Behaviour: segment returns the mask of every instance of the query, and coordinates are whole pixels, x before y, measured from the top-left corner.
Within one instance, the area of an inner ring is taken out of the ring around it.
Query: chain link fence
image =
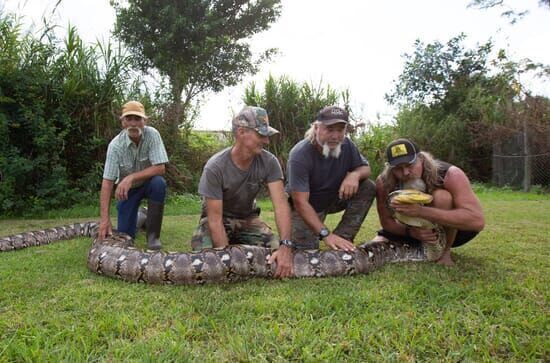
[[[550,186],[550,128],[545,128],[542,132],[535,134],[531,133],[519,132],[498,143],[493,145],[492,166],[492,180],[495,185],[500,186],[504,186],[521,187],[527,191],[534,185],[545,187]]]
[[[545,153],[530,155],[505,155],[493,154],[493,182],[495,185],[502,186],[508,185],[528,189],[533,185],[550,186],[550,152]]]

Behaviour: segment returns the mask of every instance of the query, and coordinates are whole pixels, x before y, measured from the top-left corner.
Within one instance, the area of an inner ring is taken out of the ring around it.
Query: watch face
[[[328,229],[324,227],[324,228],[321,229],[319,234],[321,238],[324,238],[328,236],[329,234],[329,233]]]
[[[282,245],[286,246],[290,248],[293,248],[294,247],[294,243],[292,241],[288,240],[281,240],[280,243],[280,245]]]

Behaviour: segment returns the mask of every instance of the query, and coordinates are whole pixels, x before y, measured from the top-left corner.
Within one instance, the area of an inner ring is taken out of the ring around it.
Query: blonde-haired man
[[[451,247],[457,247],[473,239],[484,227],[484,219],[480,202],[471,187],[469,179],[461,169],[448,163],[433,159],[429,153],[420,150],[417,144],[411,140],[402,138],[392,141],[388,146],[386,151],[387,165],[376,181],[377,207],[382,230],[378,232],[379,238],[404,240],[415,242],[436,243],[439,237],[436,230],[416,227],[411,227],[398,223],[392,216],[387,204],[388,194],[399,189],[403,189],[405,185],[425,185],[426,192],[433,195],[433,200],[432,204],[425,206],[418,204],[405,204],[391,201],[391,209],[407,216],[423,218],[445,228],[447,242],[437,263],[449,266],[453,265],[450,252]]]

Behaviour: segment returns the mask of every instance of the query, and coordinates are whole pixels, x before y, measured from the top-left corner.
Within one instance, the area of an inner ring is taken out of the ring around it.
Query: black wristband
[[[284,239],[279,241],[279,246],[285,246],[292,249],[293,247],[294,249],[295,245],[293,241],[286,239]]]

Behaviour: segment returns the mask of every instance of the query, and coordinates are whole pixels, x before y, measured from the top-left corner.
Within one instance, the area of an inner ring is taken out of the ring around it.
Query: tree
[[[493,63],[496,69],[491,69],[489,59],[492,48],[491,42],[481,45],[474,49],[465,49],[462,43],[466,36],[460,35],[443,44],[436,42],[426,45],[416,40],[414,53],[405,55],[406,60],[404,69],[397,81],[393,92],[386,96],[389,102],[400,106],[396,126],[400,135],[411,137],[439,157],[459,165],[477,179],[487,180],[490,175],[491,133],[495,124],[508,124],[510,111],[517,101],[521,87],[517,81],[518,68],[516,63],[508,61],[503,51]]]
[[[169,131],[174,135],[178,134],[178,125],[183,123],[194,98],[205,91],[221,91],[224,87],[237,84],[244,75],[256,72],[259,64],[273,55],[274,49],[267,49],[257,60],[253,60],[249,44],[246,39],[259,32],[266,30],[278,17],[281,9],[280,0],[135,0],[121,1],[111,0],[117,15],[115,35],[127,45],[136,62],[143,71],[154,68],[169,79],[173,107],[173,120],[164,120],[170,123]]]
[[[480,9],[486,9],[505,6],[505,0],[472,0],[468,5],[468,7],[474,7]],[[527,10],[520,11],[509,8],[507,10],[503,11],[502,16],[510,19],[510,23],[513,24],[527,15],[529,11]],[[550,10],[550,0],[539,0],[539,5],[542,7],[546,7]]]
[[[494,7],[499,6],[503,6],[505,2],[504,0],[472,0],[468,6],[477,7],[483,9],[491,8]],[[546,6],[550,8],[550,0],[539,0],[540,7],[541,6]]]
[[[437,41],[427,45],[417,39],[414,44],[415,49],[413,54],[405,54],[405,62],[404,69],[396,82],[394,91],[384,97],[390,104],[399,105],[409,105],[417,103],[428,104],[441,102],[446,99],[450,92],[456,89],[455,85],[464,88],[482,78],[487,74],[487,59],[492,49],[492,43],[488,42],[473,50],[464,49],[462,43],[466,37],[463,33],[449,40],[446,45]]]

